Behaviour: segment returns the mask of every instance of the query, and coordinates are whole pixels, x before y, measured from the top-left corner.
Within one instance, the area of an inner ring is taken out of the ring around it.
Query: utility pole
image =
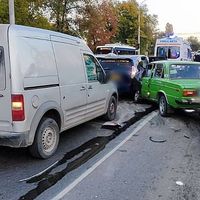
[[[141,50],[140,46],[142,45],[140,45],[141,41],[140,38],[141,40],[141,33],[140,35],[141,29],[140,25],[141,21],[141,8],[142,4],[147,0],[143,0],[140,4],[139,2],[139,6],[138,21],[138,53],[140,56],[140,48]]]
[[[14,4],[14,0],[9,0],[9,20],[10,24],[15,24],[15,17]]]
[[[140,55],[140,17],[141,19],[140,14],[140,6],[139,4],[139,8],[138,21],[138,55]]]

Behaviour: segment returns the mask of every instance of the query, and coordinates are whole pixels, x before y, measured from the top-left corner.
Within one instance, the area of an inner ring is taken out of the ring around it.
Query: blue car
[[[118,89],[118,93],[121,94],[130,93],[128,94],[134,95],[134,93],[136,85],[135,77],[138,71],[138,64],[141,60],[142,61],[145,68],[148,63],[148,59],[146,56],[138,55],[120,55],[109,54],[105,55],[100,55],[96,56],[106,73],[110,78],[112,80],[116,83]]]

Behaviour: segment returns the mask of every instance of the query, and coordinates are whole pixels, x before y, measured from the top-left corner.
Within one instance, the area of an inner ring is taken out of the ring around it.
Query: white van
[[[104,114],[108,120],[114,120],[116,113],[118,95],[116,87],[112,83],[108,82],[104,71],[96,59],[91,51],[81,39],[60,33],[34,28],[12,25],[0,25],[0,145],[14,147],[25,147],[29,146],[30,151],[33,156],[41,158],[48,158],[56,151],[59,140],[59,133],[65,130],[92,119]]]
[[[165,38],[157,39],[156,42],[154,56],[159,57],[163,57],[169,60],[183,60],[190,61],[192,58],[190,42],[184,40],[183,38],[179,37],[173,35]]]
[[[138,50],[134,47],[131,46],[118,43],[114,43],[116,44],[106,44],[103,46],[98,46],[97,45],[95,54],[98,55],[113,53],[117,55],[136,55],[138,54]]]

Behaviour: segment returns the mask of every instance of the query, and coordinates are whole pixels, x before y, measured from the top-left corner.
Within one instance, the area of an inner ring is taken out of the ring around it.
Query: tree
[[[169,23],[167,23],[165,27],[165,32],[166,36],[169,36],[174,34],[173,27],[173,25]]]
[[[140,25],[141,43],[140,45],[141,53],[151,52],[151,48],[152,44],[154,41],[156,31],[157,31],[156,27],[158,23],[157,16],[148,14],[148,9],[147,9],[146,5],[139,7],[139,6],[135,0],[129,0],[126,2],[119,3],[117,7],[118,11],[118,29],[116,37],[116,41],[133,46],[137,46],[138,42],[138,21],[139,11],[140,13]]]
[[[103,45],[111,42],[116,33],[117,27],[117,17],[115,9],[113,4],[112,1],[104,0],[101,2],[94,2],[90,1],[86,2],[84,6],[79,10],[79,13],[76,20],[77,29],[79,33],[87,42],[89,46],[92,50],[95,50],[96,46],[101,45]]]
[[[191,45],[192,51],[196,51],[200,49],[200,42],[197,37],[191,36],[187,39],[189,41]]]
[[[72,29],[74,22],[73,17],[72,17],[74,12],[79,8],[80,4],[83,1],[73,0],[44,0],[45,10],[50,16],[50,20],[54,26],[54,30],[61,32],[68,33],[72,34],[73,32],[73,27]]]
[[[116,36],[116,41],[120,42],[124,44],[128,44],[133,46],[137,45],[137,39],[138,31],[137,33],[138,27],[138,9],[137,4],[135,0],[128,0],[130,1],[120,3],[117,5],[118,19],[118,28]]]
[[[97,45],[103,45],[106,43],[120,42],[126,44],[137,46],[138,42],[138,21],[139,11],[141,18],[140,22],[141,32],[141,52],[144,53],[150,49],[155,39],[156,28],[157,24],[157,16],[148,14],[148,10],[146,6],[139,7],[138,3],[134,0],[130,0],[119,2],[116,0],[61,0],[15,0],[16,24],[32,26],[48,29],[71,34],[73,35],[80,36],[86,40],[91,49],[95,49]],[[8,23],[8,0],[0,0],[0,23]]]
[[[148,10],[146,7],[143,12],[143,26],[141,28],[141,51],[144,55],[144,53],[153,54],[154,49],[152,49],[152,46],[156,45],[155,44],[156,39],[157,27],[158,22],[157,15],[152,15],[148,14]]]
[[[43,28],[49,29],[52,27],[51,26],[46,17],[44,17],[44,14],[42,10],[43,3],[42,0],[15,0],[15,10],[16,24],[25,25]],[[8,4],[8,0],[1,0],[0,3],[0,23],[9,23],[9,17]]]

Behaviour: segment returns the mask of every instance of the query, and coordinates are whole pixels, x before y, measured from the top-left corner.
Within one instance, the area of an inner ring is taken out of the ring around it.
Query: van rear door
[[[12,127],[11,125],[12,120],[11,107],[11,102],[10,83],[9,72],[8,65],[9,67],[8,60],[6,57],[7,56],[8,59],[8,55],[6,55],[7,49],[6,44],[5,45],[1,45],[3,42],[0,41],[0,131],[11,131]]]

